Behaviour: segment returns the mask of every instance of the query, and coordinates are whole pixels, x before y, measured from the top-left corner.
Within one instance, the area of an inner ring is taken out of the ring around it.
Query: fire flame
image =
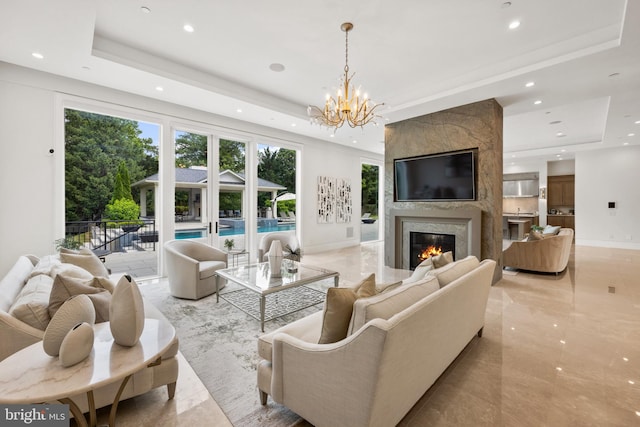
[[[431,245],[424,249],[418,256],[419,260],[422,261],[430,257],[442,254],[442,248]]]

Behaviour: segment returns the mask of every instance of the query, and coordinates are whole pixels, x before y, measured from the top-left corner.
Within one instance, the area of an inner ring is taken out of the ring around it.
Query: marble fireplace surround
[[[456,253],[456,259],[461,259],[469,255],[474,255],[481,260],[481,217],[482,213],[479,208],[468,208],[464,209],[441,210],[433,209],[390,209],[391,218],[389,222],[390,226],[389,235],[394,238],[394,263],[393,268],[409,269],[410,237],[410,232],[424,232],[452,234],[456,237],[455,249]]]

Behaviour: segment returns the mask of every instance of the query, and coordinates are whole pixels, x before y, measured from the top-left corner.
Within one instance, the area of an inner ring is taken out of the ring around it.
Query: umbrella
[[[296,195],[292,193],[288,193],[288,192],[280,195],[275,198],[275,201],[281,201],[294,200],[296,199]]]

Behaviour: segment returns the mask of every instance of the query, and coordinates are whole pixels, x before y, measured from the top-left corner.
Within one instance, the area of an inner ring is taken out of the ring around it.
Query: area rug
[[[225,300],[231,293],[242,289],[239,285],[229,284],[221,291],[220,303],[216,303],[215,294],[196,301],[177,299],[169,294],[168,283],[164,280],[159,283],[144,284],[139,287],[145,298],[159,309],[175,327],[180,341],[180,350],[205,386],[235,427],[252,427],[256,426],[273,427],[300,425],[309,425],[296,414],[269,399],[268,405],[262,406],[259,401],[259,395],[256,383],[257,378],[256,367],[260,359],[257,353],[257,338],[261,335],[259,322]],[[265,323],[265,332],[269,332],[293,321],[322,309],[322,304],[318,304],[275,319]],[[332,277],[307,286],[318,291],[325,291],[334,284]],[[246,295],[252,301],[258,301],[258,294]],[[304,287],[299,287],[300,291],[307,292]]]

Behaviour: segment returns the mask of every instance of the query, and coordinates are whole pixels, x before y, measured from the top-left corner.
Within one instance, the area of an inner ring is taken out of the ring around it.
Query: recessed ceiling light
[[[534,103],[534,105],[538,105],[542,103],[542,100],[536,100]]]
[[[559,154],[558,154],[555,156],[559,158],[562,156]]]
[[[535,86],[535,82],[531,81],[532,82],[528,82],[524,85],[527,87],[531,87]]]
[[[271,70],[275,72],[281,72],[285,70],[285,66],[283,64],[279,63],[273,63],[269,65],[270,70]]]
[[[623,145],[626,146],[630,144],[628,142],[624,142]]]
[[[333,138],[335,137],[335,134],[331,134],[330,137]]]
[[[141,12],[145,13],[146,14],[150,13],[151,11],[151,9],[150,8],[145,6],[141,6]]]
[[[357,140],[354,140],[352,141],[354,145],[355,144],[357,143]]]
[[[635,136],[635,133],[629,133],[628,136],[631,137]]]
[[[44,57],[41,53],[37,52],[33,52],[32,55],[34,58],[39,59],[43,59]]]
[[[554,121],[553,121],[548,124],[553,125],[554,125],[562,123],[562,121],[558,120]]]
[[[162,86],[156,86],[156,91],[162,92],[164,90]]]
[[[563,132],[558,132],[557,131],[556,136],[561,137],[559,136],[564,136]]]
[[[238,113],[242,113],[242,109],[241,108],[237,108],[236,112]]]
[[[296,127],[296,124],[294,123],[291,124],[292,127]]]
[[[640,120],[638,120],[633,123],[637,124],[640,124]]]
[[[185,24],[183,27],[184,31],[189,33],[193,33],[194,32],[194,28],[193,26],[189,24]]]
[[[510,23],[508,27],[513,30],[514,29],[518,28],[520,25],[520,21],[516,20]]]

